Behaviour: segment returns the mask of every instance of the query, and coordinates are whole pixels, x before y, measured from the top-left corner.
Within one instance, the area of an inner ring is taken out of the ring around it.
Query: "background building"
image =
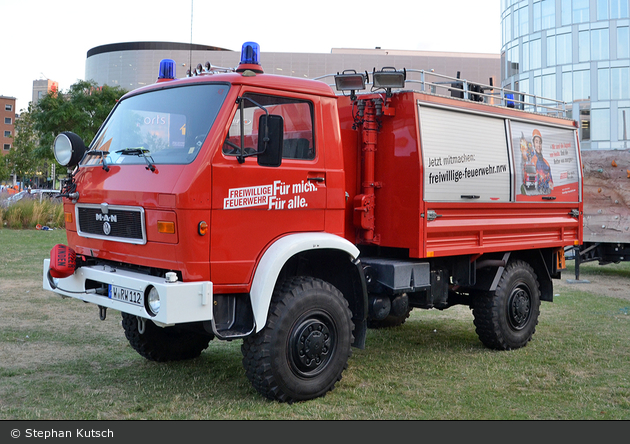
[[[562,100],[570,103],[569,116],[580,122],[581,149],[623,149],[629,147],[628,138],[630,134],[630,71],[629,0],[501,0],[502,45],[501,58],[501,70],[502,86],[524,93]]]
[[[58,82],[53,81],[48,79],[33,80],[33,84],[32,103],[33,105],[37,104],[40,99],[49,93],[52,92],[56,93],[58,90]]]
[[[192,59],[196,67],[197,60],[203,60],[203,64],[209,57],[209,53],[228,51],[221,48],[210,46],[169,42],[129,42],[103,45],[90,49],[87,54],[85,73],[85,80],[94,80],[99,85],[119,86],[127,90],[132,90],[145,85],[154,83],[157,78],[159,64],[162,59],[167,58],[175,60],[177,64],[176,77],[184,77]]]
[[[12,146],[15,133],[15,126],[16,112],[15,108],[16,102],[16,98],[12,97],[0,96],[0,151],[2,155],[7,155]]]
[[[496,86],[500,78],[500,55],[415,51],[377,49],[334,49],[329,53],[281,53],[261,52],[261,63],[265,72],[295,77],[314,78],[351,69],[361,72],[390,67],[423,70],[434,70],[438,73],[455,77],[459,71],[462,78],[486,84],[493,78]],[[99,46],[88,51],[86,62],[85,79],[95,81],[100,85],[120,86],[129,91],[156,81],[160,60],[168,57],[176,62],[176,78],[186,77],[186,71],[192,67],[209,62],[215,66],[233,68],[237,66],[240,60],[240,52],[209,46],[180,43],[160,42],[131,42]],[[323,79],[329,83],[334,83],[334,79]]]

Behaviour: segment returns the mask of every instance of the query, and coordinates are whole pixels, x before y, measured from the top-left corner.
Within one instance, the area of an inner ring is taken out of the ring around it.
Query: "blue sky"
[[[27,107],[31,97],[33,80],[48,78],[57,81],[63,91],[84,76],[87,51],[93,47],[113,43],[137,41],[168,41],[211,45],[239,51],[244,41],[257,41],[263,52],[298,52],[329,53],[332,48],[372,48],[458,52],[500,53],[500,0],[450,0],[436,1],[400,0],[387,2],[382,0],[320,0],[316,2],[297,2],[293,0],[242,0],[235,2],[208,0],[163,1],[109,0],[105,2],[86,0],[0,0],[0,15],[3,19],[3,38],[0,42],[0,55],[2,62],[0,73],[0,95],[16,97],[18,111]]]

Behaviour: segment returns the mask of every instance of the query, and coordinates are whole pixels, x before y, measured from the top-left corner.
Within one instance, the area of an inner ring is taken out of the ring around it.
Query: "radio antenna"
[[[193,34],[193,4],[194,0],[191,0],[191,23],[190,38],[189,59],[189,66],[192,73],[192,54]]]

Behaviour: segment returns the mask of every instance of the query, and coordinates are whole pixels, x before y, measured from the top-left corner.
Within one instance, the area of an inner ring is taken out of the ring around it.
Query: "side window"
[[[269,114],[282,116],[284,122],[283,147],[283,159],[311,160],[315,158],[315,152],[313,130],[313,106],[311,102],[289,98],[256,94],[245,94],[241,104],[242,108],[237,111],[230,126],[229,132],[223,147],[223,154],[237,156],[240,152],[242,139],[245,155],[255,153],[257,149],[259,129],[258,125],[259,119],[265,112],[261,107],[265,108]]]

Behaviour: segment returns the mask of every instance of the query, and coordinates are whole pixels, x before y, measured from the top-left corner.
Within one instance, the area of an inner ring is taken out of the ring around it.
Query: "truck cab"
[[[315,345],[294,345],[296,356],[291,365],[296,378],[290,399],[314,396],[312,391],[301,395],[299,379],[324,372],[324,381],[314,391],[322,395],[336,382],[353,346],[364,347],[366,309],[363,276],[357,262],[358,249],[343,237],[345,203],[344,174],[335,93],[322,82],[265,75],[258,61],[258,46],[248,45],[249,54],[234,72],[208,72],[178,80],[162,73],[173,69],[168,64],[162,67],[156,84],[130,92],[120,100],[87,150],[75,133],[61,133],[54,143],[58,161],[69,168],[63,195],[69,249],[59,245],[44,264],[44,288],[97,305],[102,319],[110,308],[121,312],[126,334],[132,346],[146,358],[160,361],[196,357],[213,338],[232,340],[260,334],[267,322],[277,281],[293,282],[285,292],[312,293],[309,300],[330,299],[332,314],[315,312],[305,317],[297,330],[302,341],[309,337]],[[347,269],[352,280],[337,278],[335,290],[321,278]],[[290,281],[297,275],[307,275],[308,279]],[[334,348],[334,363],[326,364]],[[63,267],[74,264],[69,272]]]

